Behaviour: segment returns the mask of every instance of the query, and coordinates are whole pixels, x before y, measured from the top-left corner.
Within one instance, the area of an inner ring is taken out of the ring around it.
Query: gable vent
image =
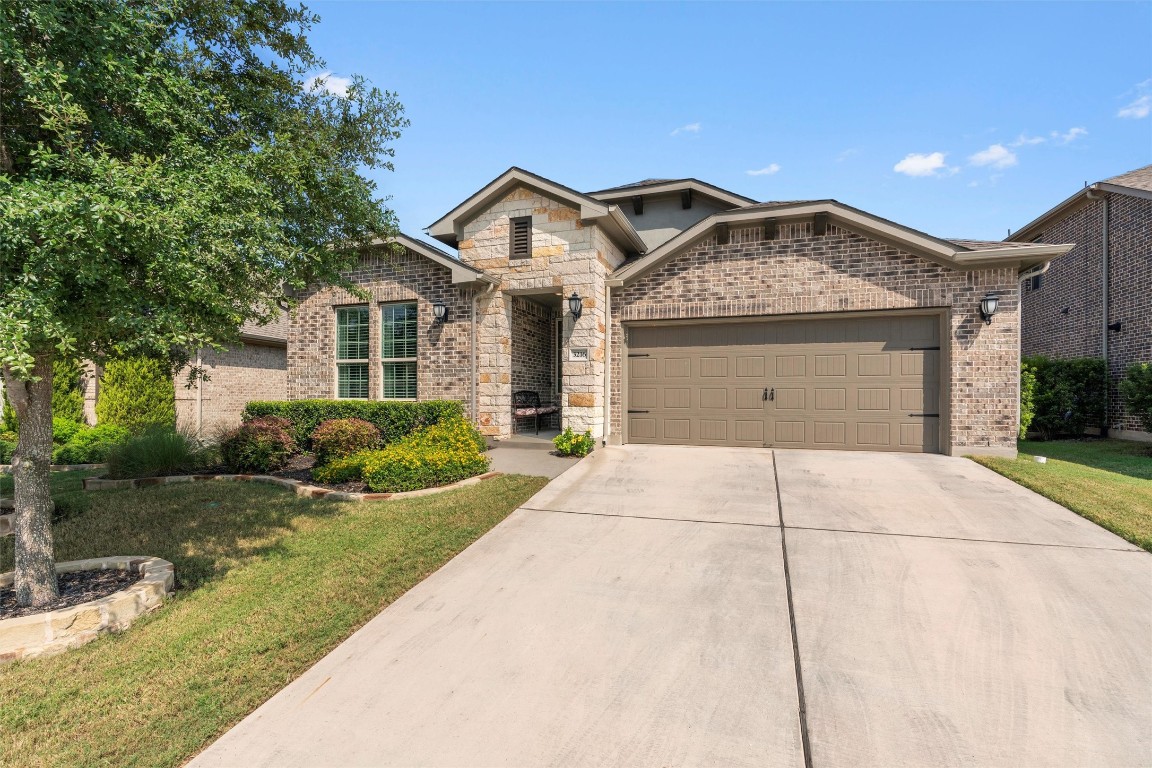
[[[531,256],[531,216],[510,219],[510,257],[515,258],[526,258]]]

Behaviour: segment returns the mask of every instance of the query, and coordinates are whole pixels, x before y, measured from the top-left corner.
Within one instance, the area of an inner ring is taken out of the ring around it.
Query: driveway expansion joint
[[[711,525],[737,526],[759,528],[779,528],[778,524],[772,523],[754,523],[734,521],[670,517],[661,517],[645,515],[631,515],[615,513],[586,512],[567,510],[544,509],[526,506],[522,506],[518,509],[525,511],[556,514],[577,515],[669,522],[697,523]]]
[[[873,531],[809,526],[781,525],[788,530],[800,530],[882,536],[888,536],[973,543],[1001,544],[1038,547],[1083,550],[1106,551],[1148,555],[1152,554],[1140,548],[1124,548],[1036,542],[945,536],[884,531]]]

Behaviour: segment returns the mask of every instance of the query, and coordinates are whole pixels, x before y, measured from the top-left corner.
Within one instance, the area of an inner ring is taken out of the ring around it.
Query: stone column
[[[482,294],[478,301],[477,333],[478,373],[478,424],[482,434],[502,439],[512,435],[511,402],[511,297],[502,292],[496,292],[491,294]]]

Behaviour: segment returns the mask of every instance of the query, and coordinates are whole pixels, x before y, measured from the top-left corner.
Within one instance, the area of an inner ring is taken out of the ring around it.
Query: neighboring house
[[[282,315],[277,320],[264,326],[247,323],[241,328],[241,344],[221,352],[208,349],[200,351],[191,362],[203,368],[209,378],[189,388],[186,368],[173,377],[176,405],[177,425],[194,433],[211,436],[239,424],[242,411],[246,403],[253,400],[286,400],[286,348],[288,328],[287,315]],[[85,394],[85,414],[89,423],[96,423],[95,403],[99,395],[98,372],[90,368],[82,383]]]
[[[305,293],[288,330],[288,397],[462,400],[485,434],[504,439],[513,433],[512,392],[529,389],[561,406],[561,423],[609,442],[1014,454],[1018,415],[1020,273],[1041,267],[1073,246],[942,240],[830,200],[759,203],[694,179],[654,180],[585,194],[513,167],[450,211],[427,229],[430,236],[457,250],[457,256],[405,236],[367,250],[351,278],[371,297],[366,301],[335,287]],[[991,296],[999,301],[990,324],[982,319],[981,302]]]
[[[1092,356],[1107,360],[1110,378],[1107,426],[1113,436],[1135,439],[1152,439],[1126,411],[1116,385],[1133,362],[1152,363],[1152,166],[1147,166],[1085,187],[1011,236],[1009,241],[1035,243],[1076,242],[1076,247],[1042,274],[1024,282],[1022,350],[1025,355],[1042,354],[1059,358]]]

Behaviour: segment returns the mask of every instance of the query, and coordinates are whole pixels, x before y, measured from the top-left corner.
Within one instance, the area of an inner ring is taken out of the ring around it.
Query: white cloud
[[[1044,143],[1048,140],[1044,137],[1040,136],[1030,137],[1024,134],[1020,134],[1016,140],[1008,144],[1011,147],[1032,146]]]
[[[849,148],[839,153],[836,158],[836,162],[842,162],[854,155],[858,154],[859,150],[855,148]]]
[[[324,72],[308,78],[304,81],[304,91],[310,91],[320,88],[334,95],[341,97],[347,97],[348,89],[352,83],[351,78],[346,78],[333,75],[331,72]]]
[[[994,168],[1007,168],[1017,164],[1017,157],[1015,153],[1000,144],[993,144],[986,149],[969,156],[970,164],[978,166],[990,166]]]
[[[670,136],[675,136],[684,133],[698,134],[702,128],[701,122],[694,122],[677,128],[671,132]]]
[[[1152,78],[1138,84],[1133,90],[1137,95],[1135,99],[1117,111],[1117,117],[1135,119],[1141,119],[1147,117],[1152,111]]]
[[[945,162],[945,153],[939,152],[935,152],[928,154],[910,153],[893,167],[894,171],[910,176],[919,177],[940,175],[944,172],[956,173],[956,169],[949,169]]]
[[[781,168],[780,164],[773,163],[761,169],[746,171],[746,174],[752,176],[758,176],[773,175],[778,172]]]
[[[1050,132],[1054,142],[1061,144],[1068,144],[1080,137],[1088,134],[1088,131],[1082,127],[1073,127],[1063,134],[1058,131]]]

